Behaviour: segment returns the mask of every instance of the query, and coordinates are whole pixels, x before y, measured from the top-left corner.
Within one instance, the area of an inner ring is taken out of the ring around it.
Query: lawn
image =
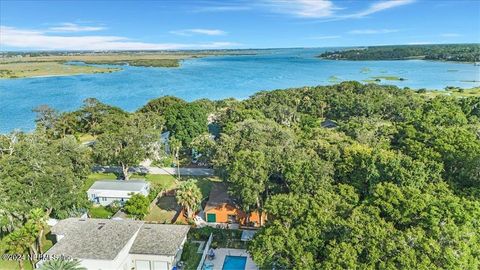
[[[0,259],[0,270],[20,270],[19,265],[17,261],[9,260],[8,261]],[[33,268],[29,261],[25,259],[24,264],[24,270],[29,270],[33,269]]]
[[[113,213],[106,208],[106,207],[99,205],[94,205],[96,206],[92,206],[89,210],[89,216],[92,218],[108,219],[112,217],[115,213]]]
[[[164,190],[168,190],[174,188],[176,185],[175,180],[176,180],[174,176],[169,175],[149,174],[145,176],[137,175],[133,175],[132,178],[144,178],[148,181],[152,183],[154,185],[160,187]]]
[[[202,254],[197,252],[198,249],[200,244],[198,243],[193,243],[189,241],[187,242],[186,242],[184,246],[183,251],[181,258],[181,260],[185,263],[183,268],[181,269],[192,270],[196,269],[201,260]]]
[[[151,208],[149,214],[143,218],[144,220],[153,222],[166,223],[170,223],[176,214],[180,207],[177,203],[175,197],[171,196],[164,196],[159,198],[154,207]]]

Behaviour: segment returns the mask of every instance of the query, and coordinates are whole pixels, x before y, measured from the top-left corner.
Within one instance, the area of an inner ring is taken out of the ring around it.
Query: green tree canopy
[[[137,219],[142,219],[145,215],[149,214],[148,213],[150,202],[147,197],[141,194],[137,193],[137,194],[132,195],[125,204],[124,209],[126,213],[136,218]]]
[[[80,146],[73,137],[68,137],[58,140],[51,141],[39,132],[21,137],[14,146],[14,151],[0,160],[0,199],[0,204],[6,205],[5,212],[11,213],[14,218],[26,217],[31,208],[39,208],[57,217],[66,217],[86,206],[86,199],[83,190],[84,182],[91,168],[90,150],[86,147]]]
[[[98,138],[94,148],[94,152],[97,163],[110,166],[120,166],[122,170],[123,178],[129,180],[129,168],[137,165],[142,161],[151,156],[155,143],[159,143],[160,135],[163,125],[163,119],[151,113],[145,114],[133,114],[127,118],[118,126],[101,134]]]

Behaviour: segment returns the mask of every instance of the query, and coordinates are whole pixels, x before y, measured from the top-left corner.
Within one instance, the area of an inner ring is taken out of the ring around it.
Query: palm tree
[[[28,226],[24,226],[15,230],[6,236],[4,241],[6,248],[6,254],[26,255],[30,255],[31,247],[35,242],[36,236]],[[24,262],[23,258],[18,260],[20,270],[24,270]]]
[[[177,201],[180,205],[186,209],[187,214],[187,218],[191,218],[194,212],[198,207],[199,203],[201,202],[202,196],[201,190],[199,188],[196,184],[197,181],[193,179],[189,179],[181,184],[176,193],[176,197]]]
[[[29,219],[32,223],[35,229],[38,233],[36,241],[36,250],[38,253],[42,253],[43,251],[42,243],[42,239],[44,232],[48,225],[47,226],[47,221],[48,217],[42,209],[36,208],[32,210],[31,210],[30,214]]]
[[[80,266],[80,262],[77,260],[64,260],[56,259],[54,260],[49,260],[42,264],[42,265],[39,270],[86,270],[87,268]]]

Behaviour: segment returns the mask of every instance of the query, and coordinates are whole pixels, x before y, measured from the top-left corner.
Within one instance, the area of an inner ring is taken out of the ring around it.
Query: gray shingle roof
[[[129,220],[86,219],[71,218],[61,221],[52,228],[52,234],[59,234],[65,236],[49,250],[45,254],[52,255],[61,255],[68,256],[79,259],[94,259],[113,260],[127,243],[141,227],[144,222]]]
[[[162,255],[175,255],[180,247],[188,232],[190,227],[186,225],[149,224],[144,224],[140,230],[130,250],[129,254],[139,254]]]
[[[148,182],[141,180],[101,180],[94,182],[90,189],[99,190],[112,190],[133,191],[140,191],[146,186],[144,185],[148,185]]]
[[[88,259],[113,260],[124,247],[131,238],[138,232],[130,251],[133,254],[170,255],[175,255],[180,247],[188,232],[190,227],[185,225],[146,224],[142,221],[126,220],[96,219],[88,219],[71,218],[60,221],[52,227],[51,232],[57,235],[63,235],[65,236],[46,252],[47,255],[68,256],[78,259]]]

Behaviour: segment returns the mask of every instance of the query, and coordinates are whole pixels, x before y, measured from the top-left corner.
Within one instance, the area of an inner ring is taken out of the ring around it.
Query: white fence
[[[202,254],[202,257],[198,266],[197,265],[197,270],[202,270],[203,265],[207,255],[209,249],[213,239],[213,234],[211,233],[207,242],[205,245],[204,250]]]

